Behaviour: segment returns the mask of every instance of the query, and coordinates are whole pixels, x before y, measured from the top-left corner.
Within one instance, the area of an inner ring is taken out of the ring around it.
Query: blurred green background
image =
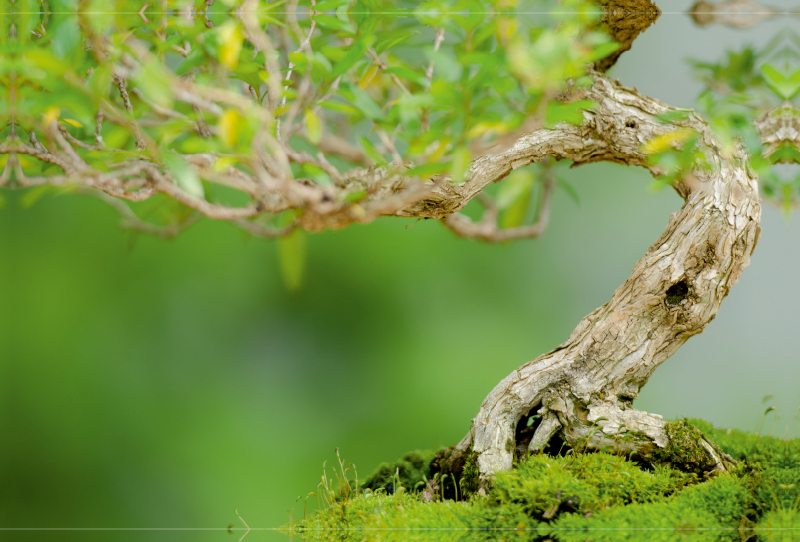
[[[456,238],[437,223],[392,219],[311,236],[304,290],[293,295],[282,285],[275,244],[248,238],[232,226],[204,220],[173,241],[132,235],[119,229],[114,213],[98,201],[78,196],[47,197],[28,210],[18,209],[19,192],[0,215],[0,515],[1,527],[223,527],[236,520],[234,506],[253,527],[274,527],[286,522],[295,497],[313,490],[335,447],[366,476],[382,461],[395,459],[408,451],[449,445],[463,437],[484,396],[511,370],[564,341],[580,318],[607,301],[682,202],[673,192],[652,192],[646,172],[600,163],[570,171],[565,175],[581,196],[578,205],[562,190],[555,195],[551,225],[543,239],[493,247]],[[787,223],[775,209],[764,208],[762,239],[751,264],[707,332],[693,339],[658,370],[636,406],[666,416],[700,416],[720,425],[752,430],[760,417],[762,396],[772,391],[780,417],[773,430],[777,435],[797,434],[800,372],[796,342],[798,300],[798,220]],[[676,0],[613,69],[612,75],[671,105],[690,106],[700,87],[690,79],[685,57],[715,60],[726,50],[746,42],[765,43],[782,22],[763,23],[749,31],[694,27],[684,12],[691,3]],[[211,540],[229,536],[221,532],[143,533],[21,532],[2,534],[13,539]],[[260,533],[251,539],[283,539],[278,533]]]

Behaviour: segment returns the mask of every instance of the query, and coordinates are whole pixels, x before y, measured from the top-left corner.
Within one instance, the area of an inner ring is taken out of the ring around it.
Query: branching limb
[[[445,226],[458,236],[466,238],[476,238],[486,242],[494,243],[520,239],[530,239],[539,237],[545,230],[549,221],[549,206],[554,183],[552,177],[548,175],[543,181],[536,218],[534,224],[505,228],[499,227],[497,219],[498,215],[497,205],[494,201],[483,193],[479,194],[479,200],[487,207],[479,222],[474,222],[461,213],[455,213],[440,220]]]
[[[80,187],[82,188],[77,189],[78,193],[89,195],[99,199],[114,209],[120,216],[120,223],[121,227],[141,232],[147,234],[167,238],[174,238],[194,223],[200,215],[196,213],[191,214],[187,217],[173,224],[167,225],[157,225],[146,221],[137,216],[128,205],[117,197],[113,197],[104,192],[98,190]]]
[[[297,228],[297,224],[294,222],[281,228],[272,227],[268,226],[264,226],[253,221],[242,219],[237,219],[232,222],[242,229],[257,237],[268,239],[275,239],[284,237],[290,234]]]

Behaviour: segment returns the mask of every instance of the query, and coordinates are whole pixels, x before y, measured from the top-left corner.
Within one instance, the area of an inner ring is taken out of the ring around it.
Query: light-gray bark
[[[536,414],[543,416],[526,448],[538,452],[555,434],[571,446],[582,442],[589,447],[615,446],[622,451],[636,450],[645,455],[667,446],[670,440],[662,417],[633,409],[630,405],[655,369],[678,349],[690,336],[700,333],[716,315],[721,302],[738,279],[756,245],[759,234],[760,209],[757,178],[747,164],[747,154],[740,148],[726,154],[704,121],[692,112],[686,120],[664,124],[655,117],[676,110],[597,74],[595,83],[585,96],[599,104],[595,110],[586,112],[583,126],[563,125],[552,130],[540,130],[527,135],[503,155],[477,160],[470,183],[482,187],[484,179],[496,179],[509,170],[550,156],[579,164],[603,160],[644,167],[656,174],[663,173],[649,163],[645,145],[662,135],[661,142],[682,130],[693,130],[700,134],[698,146],[705,156],[705,165],[685,174],[674,186],[686,203],[670,217],[667,229],[635,266],[629,278],[617,290],[610,301],[583,319],[564,344],[515,370],[492,390],[484,401],[467,435],[454,449],[448,460],[451,466],[474,453],[483,479],[512,466],[519,423]],[[710,443],[703,440],[710,464],[721,470],[729,460]],[[622,440],[626,431],[639,431],[635,439]]]

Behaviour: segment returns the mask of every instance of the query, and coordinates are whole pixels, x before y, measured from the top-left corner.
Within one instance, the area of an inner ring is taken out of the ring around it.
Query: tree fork
[[[553,130],[540,130],[525,136],[499,161],[483,165],[479,159],[474,171],[514,168],[548,157],[573,160],[576,166],[594,161],[608,161],[644,167],[656,176],[666,173],[648,161],[648,143],[692,130],[699,135],[697,146],[706,158],[672,185],[685,201],[682,208],[671,215],[666,230],[635,266],[629,278],[616,291],[609,302],[582,319],[565,343],[513,371],[488,394],[472,424],[470,431],[442,460],[442,469],[457,473],[471,454],[475,457],[483,484],[498,471],[511,468],[516,448],[538,453],[556,436],[568,445],[598,449],[610,446],[622,453],[636,453],[645,458],[664,458],[664,452],[681,444],[661,416],[633,409],[631,404],[652,373],[690,337],[701,332],[716,315],[722,301],[748,264],[759,237],[760,209],[757,178],[743,149],[724,150],[701,117],[688,110],[677,110],[599,75],[594,73],[594,84],[584,95],[598,104],[595,109],[585,112],[582,126],[562,125]],[[700,446],[707,470],[724,471],[734,461],[701,435]],[[531,416],[542,416],[525,443],[517,426]],[[683,120],[663,123],[664,114],[679,111]]]

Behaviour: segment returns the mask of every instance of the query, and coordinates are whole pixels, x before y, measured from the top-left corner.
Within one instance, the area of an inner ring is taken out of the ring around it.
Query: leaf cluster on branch
[[[800,92],[800,36],[788,27],[777,33],[767,45],[759,49],[749,46],[736,51],[728,51],[726,58],[715,63],[693,62],[697,75],[706,87],[698,98],[699,109],[727,150],[743,143],[749,152],[751,165],[759,175],[761,192],[765,200],[779,207],[787,214],[800,205],[800,176],[789,168],[775,168],[775,164],[800,164],[800,108],[795,102]]]
[[[784,206],[795,204],[795,185],[770,176],[775,162],[800,162],[798,107],[791,101],[800,93],[795,34],[785,33],[764,51],[730,54],[727,64],[697,64],[709,87],[700,99],[709,121],[691,110],[673,108],[609,78],[603,73],[660,12],[647,0],[563,0],[554,8],[543,0],[429,0],[424,2],[371,0],[288,0],[165,0],[153,5],[123,0],[19,0],[2,21],[0,143],[1,187],[76,190],[96,195],[120,212],[125,226],[171,236],[200,216],[231,222],[259,237],[284,237],[298,230],[319,231],[388,216],[441,219],[457,235],[496,242],[539,235],[547,224],[549,198],[558,181],[555,162],[582,164],[604,161],[643,167],[677,191],[686,201],[610,301],[583,319],[565,343],[514,371],[488,394],[467,435],[439,461],[454,474],[474,462],[484,484],[522,453],[540,453],[556,436],[569,445],[636,453],[646,460],[657,460],[679,440],[660,416],[632,409],[632,403],[654,370],[692,336],[704,331],[748,263],[760,235],[759,173],[767,174],[766,196],[782,191]],[[706,438],[697,445],[704,471],[730,470],[733,461]],[[459,212],[476,197],[486,209],[477,221]],[[161,221],[143,220],[151,201],[165,214]],[[505,178],[504,188],[493,198],[483,189]]]
[[[0,188],[34,188],[30,201],[53,188],[97,195],[120,213],[124,226],[171,237],[200,216],[231,222],[259,237],[281,237],[299,229],[317,231],[388,216],[443,218],[460,210],[487,184],[508,175],[480,176],[479,160],[503,155],[525,132],[563,122],[579,124],[592,102],[569,97],[592,84],[584,69],[593,61],[610,55],[618,46],[598,25],[603,9],[588,0],[566,0],[554,8],[544,1],[433,0],[424,2],[371,0],[296,0],[172,0],[145,4],[128,0],[19,0],[2,19],[0,69]],[[537,236],[546,222],[548,199],[555,182],[549,164],[537,175],[521,175],[497,202],[483,195],[488,211],[478,225],[456,215],[445,223],[458,234],[490,240]]]

